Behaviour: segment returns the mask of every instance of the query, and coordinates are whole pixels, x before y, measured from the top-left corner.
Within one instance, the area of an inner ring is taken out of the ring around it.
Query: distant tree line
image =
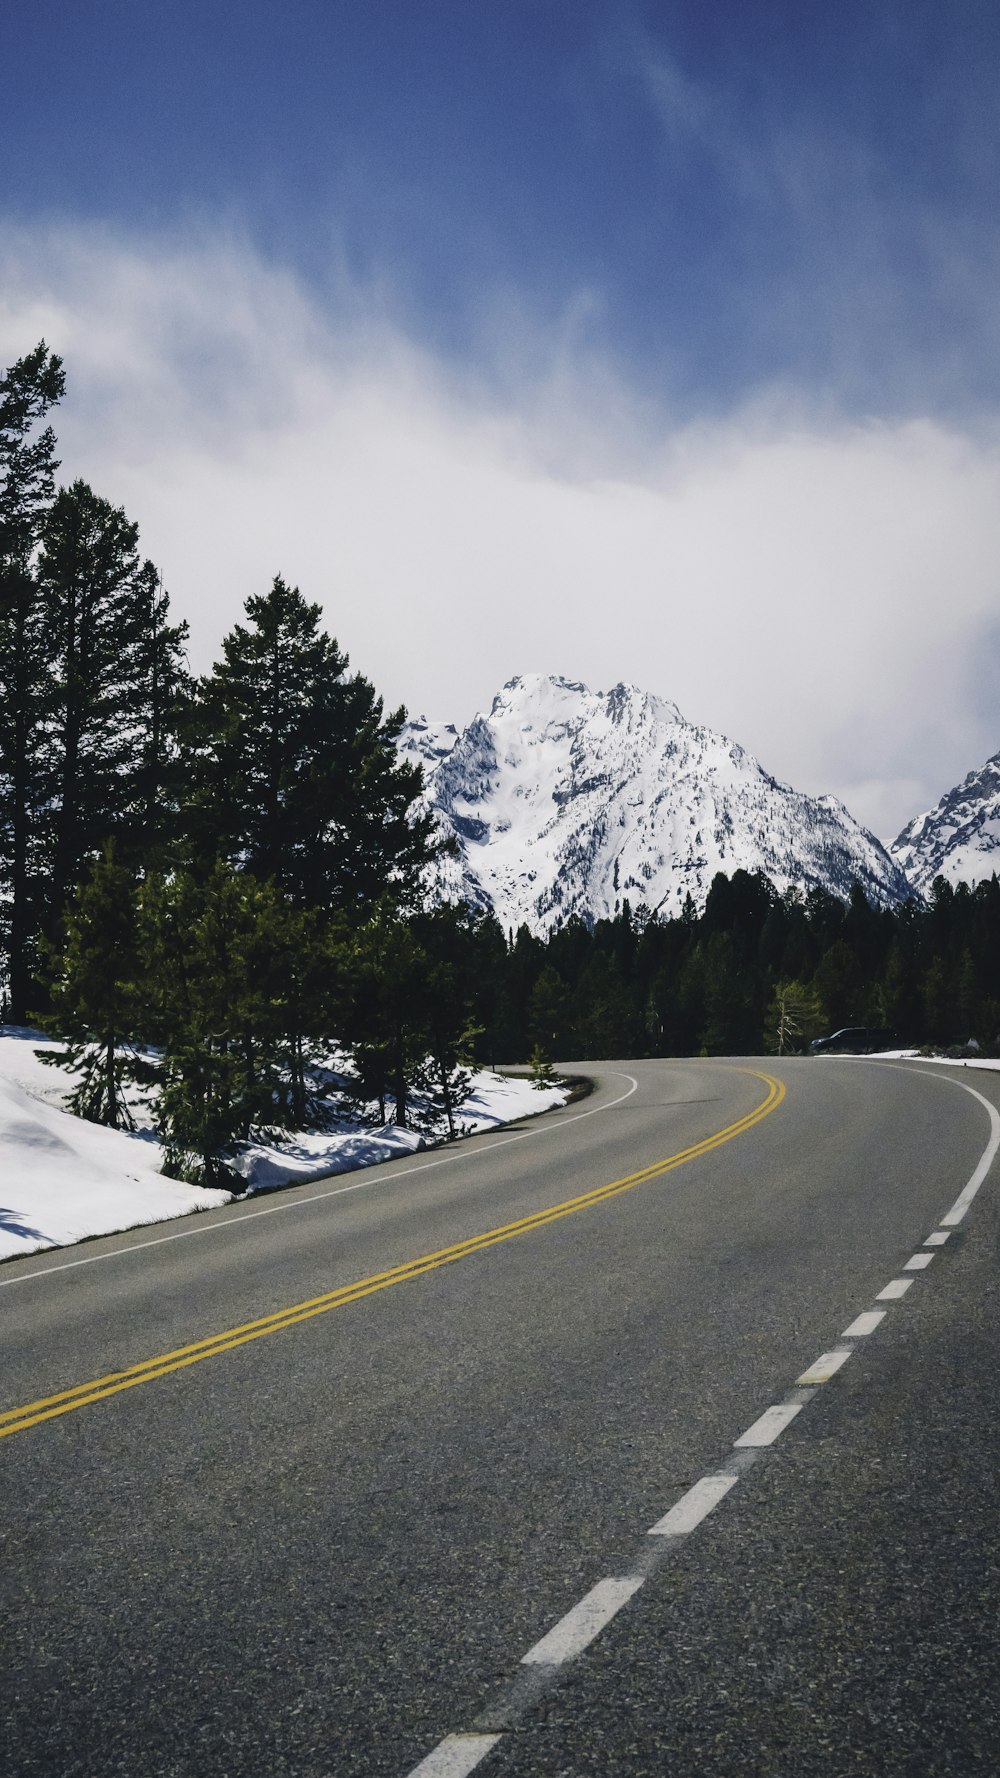
[[[1000,889],[995,880],[972,891],[937,884],[931,901],[878,911],[857,888],[846,904],[819,890],[780,895],[763,875],[717,876],[700,917],[690,899],[677,920],[621,913],[592,927],[572,919],[546,938],[426,897],[427,872],[443,845],[421,800],[422,772],[396,753],[404,711],[390,712],[322,627],[320,610],[277,576],[269,590],[252,594],[210,674],[193,676],[156,567],[142,556],[136,524],[82,481],[56,487],[55,437],[46,417],[64,391],[63,366],[43,343],[0,378],[0,1006],[7,1022],[37,1022],[66,1041],[76,1111],[112,1126],[127,1125],[133,1090],[150,1092],[170,1171],[182,1178],[226,1181],[237,1145],[255,1130],[305,1127],[328,1116],[330,1052],[348,1055],[357,1099],[404,1125],[420,1115],[453,1132],[470,1065],[577,1057],[743,1053],[801,1048],[817,1030],[851,1022],[894,1027],[905,1042],[996,1041],[1000,1028]]]
[[[780,893],[765,875],[738,870],[730,877],[716,875],[700,917],[690,899],[678,919],[634,916],[626,904],[619,916],[589,926],[573,919],[542,940],[523,927],[513,940],[496,1005],[496,1045],[503,1054],[573,1057],[796,1053],[816,1035],[850,1025],[892,1029],[904,1045],[961,1046],[973,1038],[983,1049],[1000,1050],[1000,884],[995,877],[971,889],[937,880],[928,903],[917,900],[879,910],[856,885],[846,903],[820,888]]]

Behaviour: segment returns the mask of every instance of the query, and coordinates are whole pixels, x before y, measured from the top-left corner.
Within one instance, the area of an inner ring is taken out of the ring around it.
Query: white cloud
[[[205,667],[247,598],[280,571],[325,607],[333,633],[392,703],[463,721],[516,671],[560,671],[601,688],[624,678],[676,699],[686,715],[729,732],[799,788],[833,791],[887,835],[1000,744],[979,686],[996,675],[996,588],[1000,573],[1000,446],[928,421],[861,427],[808,419],[805,407],[764,400],[716,425],[652,432],[648,401],[629,394],[600,363],[575,360],[564,327],[553,344],[551,372],[502,399],[427,356],[380,312],[365,320],[363,294],[341,286],[325,308],[293,277],[236,240],[126,241],[95,230],[7,230],[1,256],[0,355],[7,364],[43,335],[66,358],[69,392],[57,418],[65,478],[81,475],[140,521],[144,546],[162,568],[178,613],[190,620],[194,664]]]

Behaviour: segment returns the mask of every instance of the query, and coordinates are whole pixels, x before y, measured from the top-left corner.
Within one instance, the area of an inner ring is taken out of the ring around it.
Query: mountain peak
[[[490,717],[499,717],[530,707],[555,706],[567,700],[574,702],[593,695],[587,686],[558,675],[535,673],[516,675],[507,681],[493,699],[490,712]]]
[[[973,885],[1000,871],[1000,751],[942,796],[937,805],[912,819],[890,846],[890,855],[905,872],[917,893],[926,894],[938,875],[955,884],[962,881]]]
[[[618,682],[609,692],[595,691],[582,682],[559,675],[536,673],[513,676],[493,698],[490,714],[491,719],[517,715],[545,719],[556,716],[563,720],[568,709],[581,718],[603,707],[614,721],[624,720],[630,711],[645,712],[654,720],[662,722],[683,722],[678,706],[669,700],[655,696],[630,683]]]
[[[702,906],[717,871],[763,870],[779,888],[820,886],[845,896],[856,879],[877,903],[892,904],[910,895],[906,879],[878,842],[835,799],[806,797],[768,775],[748,752],[719,734],[687,722],[673,703],[626,683],[601,693],[562,676],[532,673],[510,679],[494,699],[488,715],[478,715],[434,763],[425,738],[418,744],[428,775],[427,797],[444,829],[457,837],[461,857],[443,863],[440,890],[493,910],[504,925],[544,929],[576,913],[588,921],[613,915],[626,898],[632,907],[679,914],[688,893]],[[417,751],[405,731],[400,747]]]

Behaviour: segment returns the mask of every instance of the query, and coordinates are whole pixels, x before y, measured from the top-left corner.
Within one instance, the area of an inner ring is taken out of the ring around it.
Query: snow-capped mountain
[[[964,882],[972,885],[1000,871],[1000,751],[978,769],[970,772],[961,784],[946,792],[934,808],[912,819],[889,849],[916,891],[925,895],[939,874],[953,884]]]
[[[504,926],[543,929],[575,913],[589,920],[613,915],[623,903],[677,915],[689,892],[700,909],[716,872],[761,869],[782,889],[793,884],[846,894],[856,879],[879,904],[893,904],[911,895],[906,878],[878,841],[833,797],[809,798],[770,776],[745,749],[707,728],[687,722],[673,703],[620,683],[606,694],[555,676],[530,675],[509,680],[486,715],[477,715],[463,732],[421,719],[409,724],[401,737],[401,751],[425,765],[428,800],[459,844],[460,857],[443,866],[441,890],[493,911]]]

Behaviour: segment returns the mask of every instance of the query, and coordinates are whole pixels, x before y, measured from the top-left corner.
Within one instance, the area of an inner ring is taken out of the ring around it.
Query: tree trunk
[[[301,1033],[297,1031],[294,1036],[292,1047],[292,1115],[294,1127],[301,1130],[305,1125],[307,1114],[303,1046]]]
[[[29,868],[29,840],[30,828],[28,746],[29,726],[26,702],[29,695],[27,661],[27,588],[18,587],[15,593],[15,623],[14,660],[15,702],[13,728],[13,756],[11,762],[11,896],[9,977],[11,1022],[16,1025],[27,1024],[29,994],[32,977],[28,954],[32,928]]]
[[[438,1064],[441,1079],[443,1096],[449,1134],[449,1140],[454,1140],[455,1136],[452,1096],[449,1078],[449,1072],[445,1060],[440,1057]]]
[[[394,1038],[393,1051],[393,1072],[395,1103],[395,1122],[398,1127],[407,1128],[407,1090],[405,1074],[404,1046],[402,1026],[397,1026]]]
[[[112,1129],[120,1129],[118,1097],[116,1088],[115,1065],[115,1044],[113,1036],[109,1036],[106,1047],[105,1064],[105,1088],[107,1121]]]

